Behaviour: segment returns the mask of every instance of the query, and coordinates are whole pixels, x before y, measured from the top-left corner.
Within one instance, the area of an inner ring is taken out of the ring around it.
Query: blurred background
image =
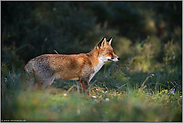
[[[3,71],[14,69],[22,69],[30,59],[42,54],[49,53],[55,53],[54,50],[61,54],[82,53],[88,52],[104,37],[108,38],[113,37],[112,45],[116,54],[120,56],[122,60],[119,61],[124,64],[130,64],[132,69],[135,71],[141,71],[145,72],[159,70],[164,65],[176,66],[181,67],[182,61],[182,1],[178,2],[1,2],[2,18],[2,51],[1,55],[2,59],[1,66]]]

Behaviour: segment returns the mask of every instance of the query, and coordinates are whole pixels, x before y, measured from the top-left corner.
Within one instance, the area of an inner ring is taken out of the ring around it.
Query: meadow
[[[181,75],[181,69],[176,69],[171,72],[161,71],[160,72],[146,73],[140,72],[131,74],[127,72],[127,66],[121,65],[117,63],[108,63],[94,78],[90,83],[89,96],[82,93],[78,94],[76,87],[76,83],[73,81],[58,81],[53,83],[50,88],[43,90],[39,90],[34,92],[28,91],[20,91],[18,87],[18,77],[20,76],[15,73],[9,73],[6,82],[2,83],[7,85],[1,89],[2,95],[1,93],[2,102],[1,100],[2,110],[2,121],[11,120],[28,121],[32,122],[37,121],[51,121],[64,122],[96,121],[100,122],[105,121],[119,121],[123,122],[134,121],[148,122],[177,121],[182,121],[182,88],[179,82]]]

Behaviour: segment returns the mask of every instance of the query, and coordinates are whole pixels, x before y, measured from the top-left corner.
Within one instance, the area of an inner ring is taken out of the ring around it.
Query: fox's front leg
[[[87,90],[89,86],[89,82],[83,79],[80,80],[80,81],[82,85],[82,89],[84,94],[86,92],[86,94],[90,95],[89,94],[89,89],[87,92],[85,91]]]
[[[82,81],[82,85],[83,93],[85,93],[89,95],[89,90],[86,89],[88,89],[89,85],[88,82],[84,81]],[[87,93],[86,91],[87,90]]]
[[[79,79],[82,86],[83,93],[85,93],[89,95],[89,90],[86,89],[88,89],[89,85],[90,78],[92,73],[94,73],[94,70],[90,68],[92,68],[91,64],[92,63],[88,61],[87,63],[87,60],[83,69],[82,68],[82,73]],[[87,93],[86,91],[87,90]]]

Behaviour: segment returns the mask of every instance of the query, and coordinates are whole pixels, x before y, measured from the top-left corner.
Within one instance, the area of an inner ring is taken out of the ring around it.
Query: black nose
[[[119,60],[120,60],[120,57],[116,58]]]

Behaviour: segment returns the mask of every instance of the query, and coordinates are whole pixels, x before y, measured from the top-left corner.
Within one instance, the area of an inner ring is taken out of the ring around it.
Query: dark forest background
[[[54,50],[61,54],[68,54],[73,53],[88,52],[104,37],[108,38],[113,37],[113,41],[112,46],[114,47],[114,51],[122,58],[121,63],[127,63],[135,57],[139,56],[150,57],[144,61],[149,61],[151,65],[143,71],[151,70],[152,65],[170,61],[172,65],[181,64],[182,48],[182,2],[1,2],[1,10],[2,25],[1,32],[2,36],[1,49],[2,53],[1,54],[2,60],[1,64],[2,69],[13,69],[11,68],[20,69],[32,58],[45,53],[55,53]],[[141,64],[143,61],[138,60],[135,62]],[[142,71],[142,68],[138,69]]]

